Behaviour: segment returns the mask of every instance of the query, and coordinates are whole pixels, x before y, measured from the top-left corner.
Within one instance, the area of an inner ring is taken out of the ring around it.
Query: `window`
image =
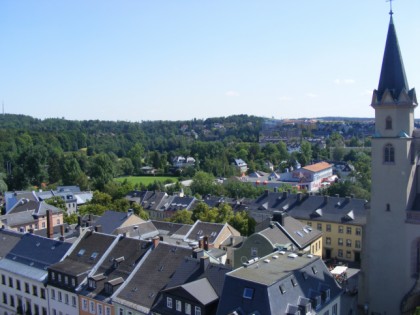
[[[291,279],[292,286],[295,287],[298,285],[298,284],[295,278],[293,276]]]
[[[2,297],[3,295],[3,304],[7,304],[7,294],[3,292]]]
[[[177,300],[176,301],[176,310],[181,312],[182,310],[182,305],[181,301]]]
[[[361,241],[360,240],[356,240],[355,243],[355,248],[356,248],[360,249],[361,247]]]
[[[16,280],[16,289],[20,291],[21,289],[21,285],[20,280]]]
[[[15,307],[15,303],[14,296],[12,295],[10,295],[10,305],[11,307]]]
[[[343,239],[342,238],[338,238],[338,245],[341,246],[343,245]]]
[[[245,287],[243,293],[243,298],[248,299],[253,299],[254,289],[252,288]]]
[[[89,289],[95,289],[96,287],[96,281],[93,279],[89,279],[88,282]]]
[[[332,315],[338,315],[338,308],[337,304],[334,304],[332,310]]]
[[[65,301],[64,299],[65,304],[67,304],[68,306],[69,302],[69,297],[67,293],[65,295]]]
[[[286,292],[286,288],[284,284],[281,284],[279,287],[281,293],[284,294]]]
[[[71,284],[74,288],[76,285],[76,279],[75,278],[71,278]]]
[[[42,222],[42,228],[45,229],[45,222]]]
[[[57,225],[60,225],[60,219],[57,219]]]
[[[9,287],[13,288],[13,278],[9,277]]]
[[[346,245],[347,247],[351,247],[352,245],[352,241],[350,239],[346,239]]]
[[[340,249],[338,251],[338,257],[343,257],[343,251],[344,250]]]
[[[55,290],[53,289],[51,289],[51,299],[55,300],[55,295],[56,297],[55,293]]]
[[[90,301],[89,304],[90,307],[88,308],[90,308],[89,311],[91,314],[95,314],[95,305],[94,301]]]
[[[30,288],[29,283],[26,283],[25,281],[25,291],[26,293],[30,293]]]
[[[51,280],[55,281],[55,272],[51,272],[50,276],[51,274]]]
[[[356,228],[356,235],[361,235],[361,231],[362,233],[361,229],[362,228]]]
[[[195,306],[195,315],[201,315],[201,308],[197,306]]]
[[[68,285],[69,281],[68,280],[68,276],[64,276],[64,281],[65,285]]]
[[[59,272],[58,277],[58,282],[60,282],[61,284],[62,280],[62,276]]]
[[[251,250],[251,257],[257,257],[258,255],[258,248],[254,247],[252,247]]]
[[[41,288],[40,291],[40,295],[42,299],[46,299],[46,293],[44,288]]]
[[[338,231],[339,233],[343,233],[344,229],[343,226],[339,225],[341,226],[338,226]]]
[[[389,211],[387,212],[391,211],[390,205],[388,202],[386,205],[386,211]]]
[[[61,303],[62,299],[62,292],[60,291],[58,291],[58,301],[60,301]]]
[[[124,315],[124,310],[121,308],[119,308],[119,315]]]
[[[1,275],[1,277],[2,281],[1,279],[3,285],[6,285],[6,279],[5,275]]]
[[[103,315],[103,305],[101,304],[97,304],[97,314],[99,315]]]
[[[322,223],[317,223],[317,230],[322,231]]]
[[[331,245],[331,238],[330,237],[326,237],[326,245]]]
[[[34,296],[38,296],[38,291],[36,286],[34,284],[32,287],[32,293]]]
[[[44,307],[42,307],[42,315],[47,315],[47,309]]]
[[[331,232],[331,224],[326,224],[326,230],[327,232]]]
[[[109,306],[105,306],[105,315],[111,315],[111,308]]]
[[[384,162],[387,163],[394,163],[395,161],[395,150],[392,144],[386,144],[384,148]]]
[[[392,128],[392,118],[389,116],[386,117],[385,129],[387,130],[391,130]]]
[[[185,314],[190,315],[191,313],[191,305],[189,303],[185,303]]]
[[[72,296],[72,306],[75,307],[76,307],[77,303],[76,301],[76,297],[74,296]]]
[[[346,233],[350,235],[352,234],[352,227],[347,227],[346,229]]]
[[[351,255],[352,257],[351,252],[352,251],[347,250],[346,253],[346,257],[347,259],[351,259]]]
[[[313,266],[312,269],[313,273],[316,274],[318,272],[315,266]]]
[[[168,308],[172,308],[172,298],[168,297],[167,298],[167,303],[166,303]]]
[[[312,227],[312,222],[307,222],[307,225],[310,227]]]

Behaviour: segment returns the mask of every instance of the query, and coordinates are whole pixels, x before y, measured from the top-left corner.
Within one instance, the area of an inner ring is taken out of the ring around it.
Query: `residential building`
[[[129,277],[138,263],[140,263],[151,249],[152,242],[143,241],[124,237],[118,237],[118,241],[108,253],[106,258],[95,268],[90,273],[79,293],[79,315],[86,315],[94,314],[99,315],[111,315],[115,314],[114,306],[112,303],[112,298],[115,293],[124,283]]]
[[[110,210],[105,211],[102,216],[101,216],[92,224],[98,232],[101,232],[107,234],[118,234],[117,231],[122,228],[135,225],[142,224],[140,223],[146,222],[138,216],[134,214],[132,210],[125,212],[119,212]]]
[[[319,256],[307,255],[300,256],[291,252],[280,251],[272,253],[266,256],[244,263],[242,267],[236,269],[226,274],[222,295],[218,307],[217,314],[223,315],[228,314],[327,314],[336,315],[340,314],[342,290]]]
[[[48,309],[49,301],[48,293],[46,289],[48,274],[47,267],[60,261],[67,253],[71,247],[71,244],[37,236],[26,232],[4,258],[0,262],[1,286],[0,285],[1,297],[0,311],[4,314],[31,314],[46,315],[51,314]],[[11,241],[11,233],[2,231],[1,235],[7,235],[7,241]]]
[[[118,243],[119,237],[95,232],[91,230],[85,230],[78,241],[75,243],[70,252],[63,260],[48,267],[48,280],[47,285],[49,297],[49,314],[53,315],[66,314],[78,314],[79,309],[85,309],[85,305],[79,305],[79,293],[81,289],[87,281],[88,275],[94,271],[108,256],[107,254],[111,251],[115,244]]]
[[[233,250],[233,255],[231,263],[234,268],[238,268],[245,262],[265,256],[277,250],[287,250],[302,254],[310,254],[322,256],[322,232],[305,225],[288,215],[284,212],[274,211],[272,219],[264,222],[266,227],[248,237],[241,245]]]
[[[249,213],[258,223],[270,218],[275,210],[284,211],[292,217],[298,220],[303,224],[317,230],[323,232],[322,255],[323,259],[335,258],[346,261],[360,263],[361,259],[362,243],[362,237],[369,208],[369,203],[363,199],[349,197],[329,196],[312,195],[299,193],[295,194],[291,194],[287,192],[266,192],[254,201],[254,203],[248,204],[248,209]]]

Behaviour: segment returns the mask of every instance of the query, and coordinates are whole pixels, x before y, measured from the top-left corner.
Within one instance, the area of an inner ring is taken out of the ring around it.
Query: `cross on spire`
[[[385,1],[390,3],[390,10],[389,14],[392,16],[393,15],[392,6],[392,1],[395,1],[393,0],[387,0]]]

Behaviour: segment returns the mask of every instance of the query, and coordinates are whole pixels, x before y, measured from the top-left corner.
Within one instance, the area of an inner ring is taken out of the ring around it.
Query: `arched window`
[[[385,129],[390,130],[392,129],[392,118],[389,116],[387,116],[386,121],[386,125]]]
[[[384,162],[387,163],[394,163],[395,161],[395,150],[392,144],[387,144],[384,149]]]

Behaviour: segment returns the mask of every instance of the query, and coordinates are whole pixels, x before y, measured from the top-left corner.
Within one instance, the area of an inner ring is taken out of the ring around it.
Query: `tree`
[[[194,194],[198,194],[202,196],[209,194],[213,194],[215,190],[214,186],[216,185],[214,181],[215,180],[214,176],[205,172],[199,170],[193,178],[193,182],[190,187],[193,193]]]
[[[194,220],[193,222],[192,217],[193,213],[191,211],[184,209],[182,210],[176,211],[174,215],[170,218],[168,220],[169,222],[187,224],[194,224]]]
[[[114,176],[114,169],[113,164],[109,156],[105,153],[101,153],[94,156],[91,167],[90,171],[90,175],[93,181],[95,187],[100,190],[104,188],[105,184],[112,180]]]
[[[46,203],[53,206],[58,208],[64,211],[65,214],[67,212],[67,208],[65,202],[63,198],[59,196],[54,196],[50,198],[45,200],[45,204]]]
[[[308,165],[312,159],[312,151],[311,144],[307,141],[302,141],[300,148],[299,161],[303,166]]]

